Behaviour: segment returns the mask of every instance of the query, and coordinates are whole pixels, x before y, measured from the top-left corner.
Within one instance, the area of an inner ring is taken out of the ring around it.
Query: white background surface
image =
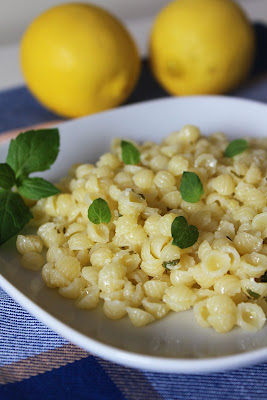
[[[23,84],[24,82],[20,69],[18,52],[20,39],[23,33],[31,21],[43,11],[55,5],[70,2],[79,2],[82,0],[0,0],[0,89],[8,88]],[[158,12],[170,0],[95,0],[91,2],[101,6],[112,12],[124,22],[133,35],[139,47],[141,54],[145,55],[147,51],[147,41],[152,22]],[[243,7],[249,16],[254,21],[258,21],[267,22],[267,0],[237,0]]]

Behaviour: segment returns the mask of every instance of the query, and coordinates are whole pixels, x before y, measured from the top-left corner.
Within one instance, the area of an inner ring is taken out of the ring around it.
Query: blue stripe
[[[245,87],[239,89],[230,94],[231,97],[238,97],[259,101],[266,103],[267,101],[267,82],[266,75],[265,77],[259,80],[259,82],[255,82],[250,84]]]
[[[36,399],[57,400],[84,400],[125,400],[125,398],[112,381],[109,376],[98,363],[94,357],[90,356],[88,358],[77,361],[68,365],[19,382],[0,386],[0,400],[38,400]]]
[[[49,121],[61,119],[59,117],[46,109],[37,102],[26,88],[25,86],[17,88],[1,91],[0,96],[0,133],[5,131],[36,124]]]

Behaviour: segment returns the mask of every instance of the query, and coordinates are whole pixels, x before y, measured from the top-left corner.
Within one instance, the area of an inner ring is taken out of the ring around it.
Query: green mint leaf
[[[97,198],[99,199],[94,200],[92,204],[89,207],[88,212],[88,216],[89,220],[95,224],[105,223],[109,223],[111,219],[111,212],[107,202],[103,199],[101,198]]]
[[[23,196],[30,199],[36,200],[54,195],[60,193],[60,190],[52,184],[42,178],[36,177],[32,178],[27,178],[23,180],[21,185],[18,188],[19,193]]]
[[[0,166],[0,187],[1,187],[8,190],[9,188],[10,190],[15,183],[15,174],[11,167],[6,163],[1,163]]]
[[[182,216],[177,216],[174,220],[171,226],[171,232],[173,239],[173,240],[172,244],[177,246],[182,249],[190,247],[196,243],[198,239],[199,235],[198,229],[194,226],[192,225],[188,225],[186,218]]]
[[[162,263],[163,267],[167,269],[168,270],[173,270],[178,268],[176,266],[179,264],[180,260],[181,259],[176,259],[169,261],[165,261]]]
[[[138,164],[140,161],[140,153],[138,149],[131,143],[127,141],[121,140],[122,159],[125,165],[126,164],[134,165]]]
[[[260,298],[260,294],[257,293],[252,291],[253,290],[247,289],[247,292],[249,296],[255,299],[256,299]]]
[[[227,147],[224,152],[224,156],[227,157],[234,157],[234,156],[243,152],[247,149],[249,145],[247,141],[244,139],[235,139],[237,140],[233,140]]]
[[[0,246],[13,236],[20,232],[20,231],[29,221],[33,217],[29,209],[25,204],[23,200],[19,194],[11,191],[0,190]]]
[[[180,192],[183,200],[187,202],[194,203],[198,202],[200,199],[202,194],[204,193],[203,186],[198,176],[198,175],[193,172],[190,172],[187,171],[183,172],[180,188]]]
[[[57,128],[53,129],[33,130],[18,134],[16,138],[11,140],[6,161],[14,171],[17,178],[21,178],[23,179],[33,172],[39,171],[43,171],[50,168],[51,164],[56,160],[59,149],[59,132]]]

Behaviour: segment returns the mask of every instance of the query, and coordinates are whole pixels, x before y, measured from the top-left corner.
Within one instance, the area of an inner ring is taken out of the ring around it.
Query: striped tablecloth
[[[178,399],[187,400],[224,400],[228,399],[235,400],[267,400],[267,363],[233,371],[203,375],[163,374],[131,369],[101,359],[75,346],[63,339],[26,312],[0,288],[0,399],[23,399],[27,400],[46,399],[139,400],[173,400]],[[59,118],[42,107],[34,100],[25,87],[20,87],[0,93],[0,133],[7,131],[40,123],[58,120]],[[168,95],[155,83],[145,62],[142,75],[136,90],[127,103],[130,103]],[[242,97],[267,102],[267,78],[263,77],[249,81],[247,85],[229,95]]]

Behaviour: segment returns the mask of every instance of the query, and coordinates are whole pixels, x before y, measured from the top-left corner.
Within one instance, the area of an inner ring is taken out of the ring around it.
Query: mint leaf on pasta
[[[183,200],[187,202],[194,203],[198,202],[200,199],[202,194],[204,193],[203,186],[198,175],[193,172],[190,172],[186,171],[184,172],[183,173],[180,188],[180,192]]]
[[[5,189],[11,189],[15,183],[15,174],[11,167],[6,163],[1,163],[0,166],[0,187],[1,187]]]
[[[101,198],[97,198],[99,199],[94,200],[92,204],[89,206],[88,213],[88,217],[91,222],[95,224],[105,223],[109,223],[111,219],[111,212],[107,202],[103,199]]]
[[[235,139],[237,140],[233,140],[227,147],[224,152],[224,156],[230,158],[243,152],[247,149],[249,145],[247,141],[244,139]]]
[[[32,130],[19,134],[16,138],[11,140],[6,161],[8,165],[12,168],[15,173],[17,179],[25,179],[31,172],[42,171],[49,169],[52,163],[56,160],[59,150],[59,131],[56,129],[44,129],[36,131]]]
[[[138,164],[140,161],[140,153],[138,149],[131,143],[127,141],[123,140],[121,141],[122,159],[125,165],[126,164],[134,165]]]
[[[180,259],[176,259],[169,261],[165,261],[162,263],[163,267],[167,269],[167,270],[171,270],[178,269],[177,267],[178,263],[179,265]]]
[[[188,225],[186,218],[182,216],[177,216],[174,220],[171,226],[171,232],[173,239],[173,240],[172,244],[177,246],[182,249],[190,247],[196,243],[198,239],[199,235],[198,229],[194,226],[192,225]]]
[[[23,196],[30,199],[36,200],[54,195],[60,193],[60,190],[54,186],[54,185],[42,178],[35,177],[33,178],[28,178],[24,179],[22,183],[18,188],[19,193]]]
[[[4,244],[6,241],[18,233],[29,221],[33,217],[29,209],[25,204],[22,198],[18,193],[1,189],[0,192],[0,245]]]
[[[247,289],[247,292],[250,297],[256,299],[260,298],[260,294],[257,293],[249,289]]]

